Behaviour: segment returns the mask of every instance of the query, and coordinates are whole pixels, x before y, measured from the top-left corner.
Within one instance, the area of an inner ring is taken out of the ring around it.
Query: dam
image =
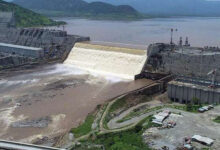
[[[0,22],[5,24],[1,27],[0,41],[1,45],[0,52],[0,67],[8,71],[2,70],[0,76],[0,114],[0,127],[1,129],[0,138],[6,140],[10,140],[30,143],[41,142],[40,144],[52,144],[56,143],[57,138],[65,133],[69,132],[71,128],[76,127],[84,121],[87,115],[96,110],[98,105],[103,105],[108,101],[122,94],[151,85],[154,81],[146,79],[134,80],[135,76],[141,73],[145,65],[147,58],[146,49],[136,48],[127,48],[118,46],[94,44],[90,42],[81,43],[91,38],[78,35],[69,35],[66,31],[58,30],[52,30],[37,28],[20,28],[12,27],[8,28],[7,23],[8,25],[13,18],[10,14],[2,18],[9,21],[4,23],[0,17]],[[37,55],[41,53],[42,51],[44,55]],[[36,65],[31,64],[36,61]],[[29,53],[33,54],[30,57]]]
[[[134,80],[135,76],[141,73],[145,64],[147,57],[146,50],[117,47],[100,45],[87,43],[76,43],[66,60],[65,59],[64,64],[72,65],[75,67],[92,72],[98,73],[101,74],[106,74],[119,77],[122,78]]]

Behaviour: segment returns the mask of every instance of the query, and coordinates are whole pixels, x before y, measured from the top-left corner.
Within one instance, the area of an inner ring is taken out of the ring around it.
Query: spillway
[[[93,72],[102,74],[106,74],[123,78],[128,79],[134,79],[135,75],[140,74],[145,63],[147,59],[147,55],[145,50],[117,47],[100,45],[85,43],[76,43],[66,60],[65,59],[64,64],[72,65],[80,69],[86,70],[90,72]]]

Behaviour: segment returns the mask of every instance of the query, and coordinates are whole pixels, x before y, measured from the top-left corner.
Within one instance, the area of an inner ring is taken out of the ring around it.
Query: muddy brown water
[[[98,104],[102,104],[116,96],[132,90],[137,89],[152,83],[152,81],[144,79],[135,81],[127,80],[109,76],[104,77],[96,74],[90,74],[87,72],[73,68],[70,68],[62,64],[58,64],[41,68],[34,72],[11,77],[0,80],[0,114],[1,112],[0,121],[0,139],[30,142],[38,137],[58,135],[64,133],[77,126],[85,119],[88,114],[95,110],[95,109]],[[12,123],[21,120],[27,119],[32,120],[41,118],[49,116],[53,119],[46,128],[37,128],[33,127],[19,128],[10,127]],[[66,87],[62,85],[66,83]],[[54,85],[54,89],[50,87]]]

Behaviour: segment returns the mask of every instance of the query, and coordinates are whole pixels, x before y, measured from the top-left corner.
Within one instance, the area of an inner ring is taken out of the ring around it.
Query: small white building
[[[165,110],[153,116],[155,119],[152,120],[153,123],[160,124],[162,125],[163,121],[170,115],[170,111],[169,110]]]
[[[213,144],[214,140],[211,139],[207,137],[203,137],[199,135],[195,135],[192,137],[192,141],[193,140],[198,142],[209,146]]]

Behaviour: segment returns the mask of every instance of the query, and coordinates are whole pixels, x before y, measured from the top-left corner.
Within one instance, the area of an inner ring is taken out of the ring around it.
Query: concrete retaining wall
[[[197,77],[211,80],[212,76],[211,76],[206,75],[212,70],[217,68],[216,80],[220,82],[220,52],[219,50],[207,49],[192,47],[181,47],[183,48],[176,46],[176,47],[172,49],[169,45],[163,44],[153,44],[149,46],[148,51],[148,65],[152,66],[152,70],[156,72],[171,73],[178,76]]]
[[[68,35],[66,31],[54,30],[43,29],[35,28],[7,28],[7,32],[2,32],[0,35],[0,42],[3,43],[7,43],[17,45],[32,47],[41,48],[45,50],[45,58],[48,59],[56,59],[56,58],[60,59],[65,58],[73,47],[76,42],[85,41],[89,41],[89,37],[84,37],[76,35]]]
[[[220,93],[219,89],[212,89],[204,88],[196,86],[187,86],[179,84],[177,85],[178,84],[169,83],[168,86],[168,96],[172,101],[182,103],[186,103],[193,102],[193,99],[197,98],[199,103],[212,104],[220,104]]]
[[[36,48],[23,46],[15,45],[10,44],[0,43],[0,52],[8,53],[10,54],[14,54],[27,57],[40,58],[42,58],[44,55],[44,50],[41,48]]]
[[[171,72],[177,75],[194,76],[200,76],[206,78],[212,78],[208,76],[207,77],[207,73],[211,71],[213,69],[219,68],[220,64],[220,54],[210,55],[188,55],[176,53],[163,53],[162,56],[162,60],[163,60],[161,68],[164,72]],[[217,70],[217,76],[216,78],[219,82],[220,80],[220,74]]]
[[[7,57],[0,58],[0,69],[5,68],[12,67],[13,65],[13,67],[25,64],[29,62],[30,61],[26,56],[26,58],[18,56],[5,56]]]
[[[155,83],[150,86],[142,89],[135,92],[134,94],[149,95],[150,95],[164,91],[163,90],[163,84],[161,83]]]
[[[11,43],[11,44],[27,46],[36,47],[40,47],[45,49],[50,47],[53,45],[62,45],[68,47],[68,45],[70,45],[72,50],[72,48],[75,43],[75,42],[84,41],[88,41],[89,39],[88,37],[84,37],[75,35],[67,35],[67,33],[66,31],[54,30],[43,29],[35,28],[23,28],[15,29],[17,28],[13,29],[10,29],[4,36],[4,38],[0,39],[0,42],[7,43]]]

